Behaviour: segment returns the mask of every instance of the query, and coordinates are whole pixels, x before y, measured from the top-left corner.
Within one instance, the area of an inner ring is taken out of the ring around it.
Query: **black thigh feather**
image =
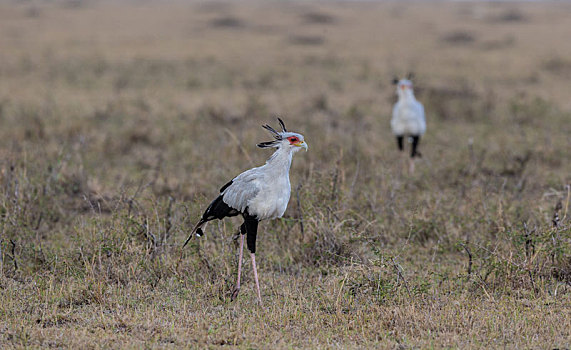
[[[420,151],[419,153],[417,149],[420,139],[420,135],[412,135],[412,145],[411,154],[411,158],[417,157],[421,157]]]
[[[247,247],[251,253],[255,253],[256,249],[256,242],[258,222],[259,222],[257,218],[246,213],[243,215],[244,219],[243,228],[244,226],[247,236],[246,235],[247,243]],[[243,230],[241,234],[244,234]]]
[[[403,151],[403,137],[404,139],[403,135],[398,135],[396,136],[397,144],[397,145],[400,151]]]

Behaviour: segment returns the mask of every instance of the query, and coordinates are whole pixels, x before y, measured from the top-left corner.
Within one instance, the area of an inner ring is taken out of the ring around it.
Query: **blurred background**
[[[166,346],[267,345],[267,339],[276,339],[276,347],[322,347],[329,343],[418,347],[504,344],[569,346],[569,289],[571,278],[571,233],[567,217],[571,176],[571,39],[571,2],[309,1],[234,2],[230,1],[0,1],[0,226],[2,314],[0,341],[16,346]],[[275,124],[279,115],[290,130],[304,133],[310,152],[296,154],[291,171],[292,198],[284,219],[262,224],[257,238],[263,298],[269,309],[252,314],[235,312],[256,307],[250,270],[246,270],[242,296],[235,304],[228,302],[237,262],[234,235],[240,220],[210,224],[205,236],[183,252],[179,245],[222,185],[245,169],[262,164],[271,154],[254,146],[270,137],[260,124]],[[416,97],[426,108],[427,132],[420,145],[423,156],[412,175],[406,172],[406,155],[398,153],[389,125],[395,97],[394,77],[403,77],[413,71]],[[487,324],[486,320],[513,319],[504,332]],[[244,332],[244,323],[261,327],[259,331]],[[406,325],[409,319],[417,320],[416,330]],[[280,320],[299,319],[295,324],[283,324]],[[439,309],[440,319],[429,316]],[[528,303],[524,312],[518,300]]]

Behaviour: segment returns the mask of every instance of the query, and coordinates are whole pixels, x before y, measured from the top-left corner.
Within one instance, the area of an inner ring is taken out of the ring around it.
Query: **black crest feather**
[[[269,131],[269,132],[273,134],[274,138],[277,138],[275,139],[280,140],[281,138],[281,136],[274,128],[267,124],[263,125],[262,126],[262,127]]]
[[[274,129],[274,128],[267,124],[265,124],[261,126],[273,134],[275,140],[266,142],[263,142],[256,145],[261,148],[266,148],[275,147],[278,145],[279,141],[283,140],[283,138],[281,134]],[[283,131],[283,132],[287,132],[287,130],[285,126],[285,124],[281,118],[277,118],[280,125]]]
[[[271,141],[258,143],[257,146],[257,147],[262,148],[270,148],[276,146],[278,143],[277,139],[276,141]]]
[[[287,132],[287,130],[284,123],[282,119],[278,117],[279,118],[277,118],[280,125],[281,125],[282,129],[283,132]]]

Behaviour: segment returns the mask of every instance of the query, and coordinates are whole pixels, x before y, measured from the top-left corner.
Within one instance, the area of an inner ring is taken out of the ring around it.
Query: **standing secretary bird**
[[[421,136],[426,132],[426,126],[424,108],[422,104],[415,99],[410,74],[408,79],[394,79],[393,83],[397,86],[398,101],[393,108],[391,123],[391,127],[393,132],[396,136],[399,150],[403,151],[404,147],[403,142],[405,137],[410,137],[412,141],[409,168],[409,172],[414,172],[414,158],[422,156],[417,149]]]
[[[277,131],[267,124],[262,126],[273,135],[274,140],[257,144],[261,148],[273,148],[277,149],[263,166],[250,169],[237,176],[220,189],[220,194],[208,207],[184,244],[183,248],[195,234],[199,237],[203,235],[203,226],[211,220],[240,215],[245,219],[240,228],[240,241],[237,282],[231,300],[235,299],[239,293],[244,242],[244,234],[247,238],[247,245],[251,255],[258,300],[261,305],[261,296],[257,273],[255,258],[257,227],[260,221],[282,217],[287,207],[291,191],[289,175],[293,154],[302,148],[307,151],[308,146],[304,141],[303,135],[292,132],[288,132],[282,120],[277,118],[283,132]]]

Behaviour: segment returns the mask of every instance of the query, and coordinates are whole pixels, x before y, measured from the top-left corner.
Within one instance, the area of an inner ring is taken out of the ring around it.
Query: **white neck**
[[[266,164],[272,168],[278,171],[284,171],[288,173],[291,166],[293,154],[293,148],[289,147],[281,147],[277,149],[267,161]]]
[[[399,90],[398,93],[399,100],[415,100],[415,97],[413,92],[411,89],[407,89],[404,91]]]

